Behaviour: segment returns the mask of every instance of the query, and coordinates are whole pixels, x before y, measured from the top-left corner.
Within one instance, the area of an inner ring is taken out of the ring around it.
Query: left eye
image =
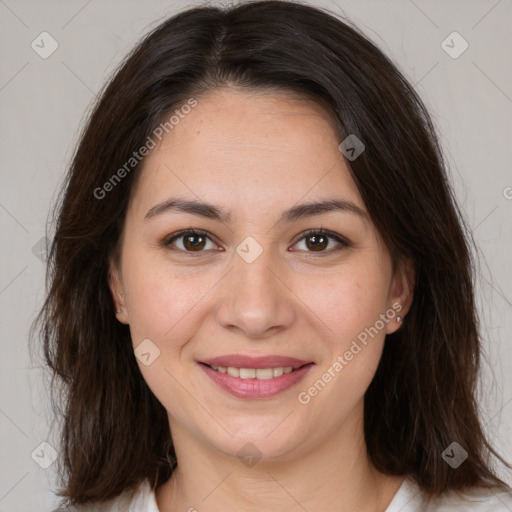
[[[306,233],[297,243],[296,245],[303,242],[306,249],[305,250],[309,252],[332,252],[349,246],[349,243],[343,238],[335,233],[325,230],[311,230]],[[330,243],[334,240],[334,248],[330,247]],[[326,250],[329,246],[329,250]]]

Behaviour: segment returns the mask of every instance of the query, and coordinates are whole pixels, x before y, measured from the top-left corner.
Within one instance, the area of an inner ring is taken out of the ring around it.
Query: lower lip
[[[281,376],[263,380],[257,379],[243,379],[231,376],[226,373],[221,373],[204,364],[199,364],[204,372],[220,387],[234,396],[239,398],[254,399],[268,398],[276,395],[284,391],[300,381],[315,363],[310,363],[300,368]]]

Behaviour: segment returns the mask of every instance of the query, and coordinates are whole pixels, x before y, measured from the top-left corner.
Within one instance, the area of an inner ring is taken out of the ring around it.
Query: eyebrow
[[[175,198],[170,198],[149,209],[144,218],[148,220],[167,212],[178,211],[187,213],[222,222],[230,222],[232,217],[230,213],[212,204],[200,201]],[[355,204],[346,200],[334,199],[306,203],[294,206],[282,213],[278,223],[289,222],[316,215],[333,211],[340,211],[354,214],[366,220],[369,218],[367,213],[361,208]]]

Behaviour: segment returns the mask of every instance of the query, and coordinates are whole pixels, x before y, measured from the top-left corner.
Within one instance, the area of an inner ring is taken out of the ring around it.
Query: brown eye
[[[328,237],[322,234],[316,234],[305,237],[306,242],[306,246],[313,251],[322,251],[327,247],[328,243]]]
[[[304,247],[299,247],[300,250],[311,253],[322,253],[329,254],[347,247],[350,247],[350,242],[340,235],[330,231],[319,229],[321,230],[311,230],[305,233],[302,238],[298,241],[296,245],[303,243]]]
[[[205,247],[208,249],[216,247],[205,232],[201,232],[192,230],[186,230],[175,234],[168,238],[164,243],[167,246],[175,246],[179,250],[185,252],[204,252]],[[212,247],[206,247],[209,241],[212,245]]]
[[[184,236],[184,247],[188,250],[194,251],[203,249],[205,244],[205,237],[202,235],[191,234]]]

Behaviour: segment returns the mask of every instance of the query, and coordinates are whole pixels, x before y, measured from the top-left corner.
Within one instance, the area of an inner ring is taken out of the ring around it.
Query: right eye
[[[164,240],[164,245],[169,247],[173,245],[178,248],[176,249],[171,248],[171,250],[177,250],[190,253],[194,252],[198,253],[203,252],[208,241],[216,247],[206,232],[192,229],[188,229],[177,232],[171,235]],[[175,243],[177,241],[180,243]]]

